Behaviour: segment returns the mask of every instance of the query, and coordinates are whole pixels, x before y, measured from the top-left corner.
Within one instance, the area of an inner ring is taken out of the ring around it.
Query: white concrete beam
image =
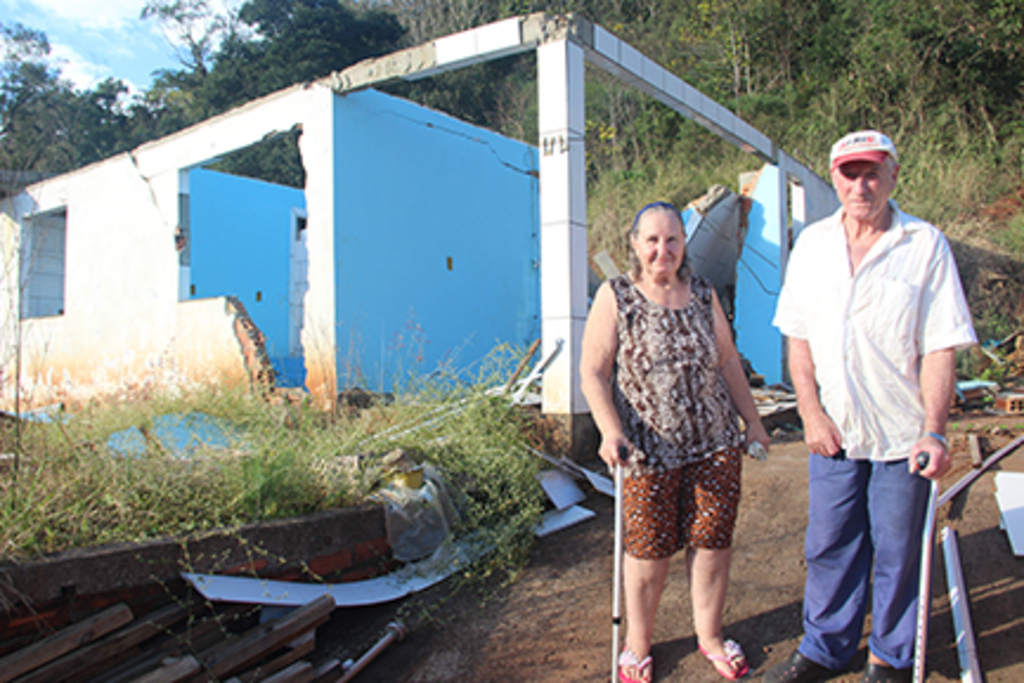
[[[304,114],[314,106],[313,98],[319,93],[330,95],[329,90],[321,86],[300,85],[285,89],[235,108],[158,140],[143,144],[131,152],[140,173],[146,178],[152,178],[161,173],[172,172],[198,165],[286,132],[301,124]]]
[[[591,30],[577,29],[570,35],[576,40],[584,40],[590,34],[593,41],[583,44],[587,60],[637,88],[738,147],[772,163],[776,161],[776,148],[770,139],[724,107],[687,84],[666,69],[646,57],[627,43],[600,26],[594,24]]]
[[[369,58],[329,76],[323,80],[338,93],[342,93],[398,80],[415,80],[476,64],[528,51],[554,39],[562,39],[576,24],[568,17],[551,17],[543,12],[521,17],[512,17],[447,36],[379,58]]]

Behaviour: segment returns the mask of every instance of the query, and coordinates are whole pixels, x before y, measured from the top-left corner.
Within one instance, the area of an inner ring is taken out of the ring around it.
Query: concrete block
[[[522,43],[521,30],[521,23],[519,17],[513,17],[507,19],[491,23],[472,30],[475,34],[477,54],[500,54],[518,50]]]
[[[567,147],[569,143],[565,134],[542,139],[542,146],[554,150],[547,153],[542,151],[539,164],[540,176],[540,221],[542,225],[559,222],[569,222],[573,217],[573,206],[570,191],[570,158]],[[561,151],[565,145],[567,151]]]
[[[574,224],[585,225],[587,213],[586,204],[587,199],[586,182],[586,164],[585,145],[582,132],[578,136],[574,134],[569,146],[568,157],[569,201],[570,219]]]
[[[618,63],[620,58],[621,41],[616,36],[599,25],[594,25],[594,50],[601,55],[613,62]]]
[[[570,299],[571,311],[574,318],[586,318],[589,308],[587,298],[588,263],[587,258],[587,233],[585,224],[572,224],[570,228],[570,260],[571,286]]]
[[[475,31],[466,31],[439,38],[434,41],[436,58],[439,65],[447,65],[468,62],[478,55],[476,36]]]
[[[568,126],[575,138],[582,140],[585,132],[585,61],[584,50],[574,43],[566,43],[566,86],[568,93]]]
[[[542,411],[549,414],[569,414],[586,412],[586,407],[579,385],[578,363],[585,320],[565,317],[545,318],[542,325],[543,351],[545,356],[554,348],[556,339],[563,339],[562,351],[556,355],[544,374]]]
[[[701,113],[721,130],[729,133],[733,133],[733,123],[736,118],[734,114],[719,103],[708,97],[704,97],[702,101],[702,108]]]
[[[746,142],[755,150],[766,157],[770,157],[772,153],[772,145],[770,139],[745,121],[737,117],[733,130],[737,137]]]
[[[704,95],[691,85],[684,81],[682,85],[682,101],[691,111],[699,113],[701,108],[701,101],[704,97]]]
[[[620,52],[619,64],[634,76],[642,78],[643,63],[644,57],[641,52],[624,41],[621,45]]]
[[[539,133],[542,139],[548,135],[565,131],[569,120],[569,98],[568,91],[569,67],[567,57],[567,43],[563,41],[540,46],[537,50],[538,70],[538,117]],[[542,163],[545,153],[542,148]]]
[[[641,61],[641,75],[644,81],[661,91],[665,91],[665,80],[667,73],[666,69],[647,57],[643,57]]]
[[[573,312],[571,293],[573,284],[573,279],[571,255],[572,251],[572,237],[569,222],[562,222],[552,224],[546,223],[541,226],[541,259],[542,267],[541,290],[541,310],[545,320],[552,318],[569,318]],[[583,293],[586,291],[584,282]]]
[[[684,92],[684,86],[686,85],[682,79],[666,70],[665,73],[663,86],[666,94],[679,104],[672,107],[678,111],[678,105],[685,105]]]
[[[358,563],[380,563],[387,548],[383,508],[378,505],[360,505],[299,517],[252,524],[195,538],[158,540],[135,544],[118,544],[63,552],[38,561],[6,564],[0,568],[0,578],[27,604],[40,608],[69,594],[77,601],[109,595],[119,600],[136,589],[142,596],[147,586],[170,583],[177,580],[181,571],[217,572],[252,566],[273,576],[292,570],[296,575],[311,578],[303,567],[316,558],[334,559],[334,563],[321,562],[320,569],[339,571],[361,568]],[[0,633],[6,633],[24,607],[7,603],[0,612]]]

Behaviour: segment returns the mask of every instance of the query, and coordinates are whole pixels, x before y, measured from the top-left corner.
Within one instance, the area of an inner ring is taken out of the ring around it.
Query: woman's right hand
[[[615,464],[626,466],[628,463],[630,455],[633,451],[633,446],[625,436],[621,434],[616,434],[602,439],[598,454],[608,466],[610,471],[614,471]],[[624,457],[620,457],[620,451],[624,453]]]

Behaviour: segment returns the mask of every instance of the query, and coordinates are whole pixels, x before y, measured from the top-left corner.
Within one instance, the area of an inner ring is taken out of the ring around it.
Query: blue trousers
[[[809,517],[805,543],[807,574],[803,611],[805,635],[798,650],[813,661],[833,669],[843,669],[856,652],[862,632],[873,568],[871,651],[894,668],[907,668],[913,664],[913,656],[922,533],[930,487],[928,480],[908,472],[907,461],[877,462],[848,460],[841,455],[829,459],[813,453],[809,456]]]

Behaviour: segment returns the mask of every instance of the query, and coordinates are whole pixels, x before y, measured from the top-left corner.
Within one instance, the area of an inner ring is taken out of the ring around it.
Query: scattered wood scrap
[[[0,683],[5,683],[48,663],[77,648],[105,635],[132,620],[132,613],[125,604],[117,604],[83,621],[68,627],[34,644],[21,649],[0,660]]]
[[[318,676],[312,664],[304,659],[314,651],[316,628],[327,621],[336,604],[327,594],[278,618],[255,624],[261,608],[235,605],[217,613],[208,603],[171,603],[137,619],[126,604],[119,604],[84,619],[0,659],[0,681],[19,683],[101,680],[117,683],[139,682],[156,683],[223,681],[250,683],[257,681],[314,681]]]

